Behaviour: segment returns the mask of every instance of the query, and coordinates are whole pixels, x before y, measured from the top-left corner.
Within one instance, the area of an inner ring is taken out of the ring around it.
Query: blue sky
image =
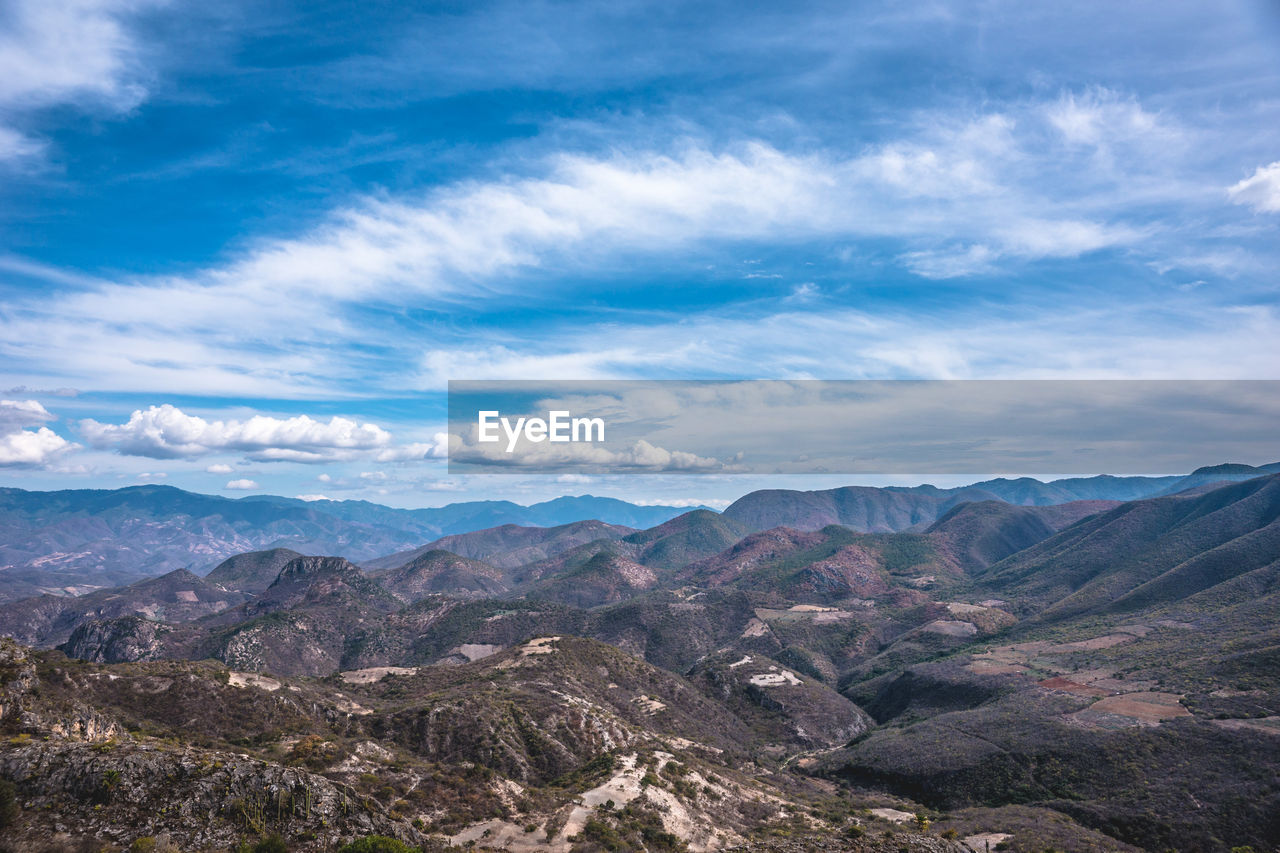
[[[11,0],[0,5],[0,437],[0,483],[27,488],[111,487],[152,480],[230,496],[256,491],[426,505],[476,497],[538,498],[584,490],[646,500],[724,501],[757,484],[730,479],[631,478],[617,483],[448,477],[438,453],[448,378],[1280,378],[1276,272],[1280,256],[1280,13],[1274,3],[618,3],[167,3],[148,0]]]

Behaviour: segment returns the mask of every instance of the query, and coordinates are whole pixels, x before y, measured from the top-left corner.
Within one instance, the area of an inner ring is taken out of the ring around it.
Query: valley
[[[315,555],[280,545],[232,554],[202,574],[182,568],[76,596],[42,594],[1,603],[0,777],[10,785],[5,834],[14,849],[141,849],[139,839],[160,839],[180,850],[241,850],[278,835],[290,850],[327,850],[375,834],[421,849],[460,847],[517,851],[678,850],[1094,851],[1274,849],[1280,838],[1280,474],[1235,466],[1149,481],[991,481],[962,489],[752,493],[720,513],[693,509],[642,527],[591,518],[546,525],[501,524],[392,544],[383,554]]]

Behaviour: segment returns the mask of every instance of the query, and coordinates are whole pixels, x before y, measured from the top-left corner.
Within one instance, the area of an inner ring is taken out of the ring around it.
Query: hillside
[[[1039,620],[1060,619],[1095,612],[1121,612],[1181,599],[1255,570],[1263,570],[1280,557],[1280,476],[1274,475],[1225,486],[1203,495],[1187,497],[1174,496],[1129,503],[1093,517],[995,565],[979,578],[979,588],[1017,597],[1022,612],[1034,612]]]
[[[593,520],[587,520],[551,527],[531,527],[509,524],[443,537],[411,550],[388,555],[363,562],[365,569],[376,570],[396,568],[432,551],[447,551],[462,557],[481,561],[503,569],[515,569],[528,564],[551,558],[591,541],[618,539],[635,532],[629,528]]]
[[[321,682],[250,676],[207,663],[102,666],[29,653],[9,643],[0,645],[4,684],[0,773],[15,782],[18,798],[5,815],[7,841],[28,850],[58,834],[69,844],[97,839],[148,850],[158,837],[187,850],[227,849],[277,834],[292,851],[321,851],[376,834],[434,850],[470,843],[520,840],[522,850],[564,853],[600,839],[615,849],[678,851],[744,846],[766,849],[781,836],[805,847],[847,835],[846,851],[961,853],[957,844],[900,830],[891,841],[870,836],[875,820],[798,775],[783,779],[748,760],[757,743],[750,727],[689,683],[599,643],[546,636],[477,664],[393,673],[356,671]]]
[[[507,524],[557,526],[579,521],[654,526],[684,511],[662,506],[641,507],[614,499],[588,496],[560,498],[527,507],[508,502],[468,502],[437,508],[401,510],[361,501],[309,501],[263,496],[236,499],[196,494],[170,487],[149,485],[110,490],[72,490],[45,492],[0,488],[0,602],[46,593],[64,595],[126,583],[182,568],[201,574],[227,559],[245,552],[283,548],[306,554],[336,554],[358,562],[407,551],[439,537]],[[386,568],[409,562],[410,556],[380,566]]]
[[[460,598],[484,597],[500,595],[508,590],[502,571],[490,564],[460,556],[444,550],[431,550],[423,553],[404,565],[373,575],[382,586],[405,601],[411,603],[433,594],[443,594]]]

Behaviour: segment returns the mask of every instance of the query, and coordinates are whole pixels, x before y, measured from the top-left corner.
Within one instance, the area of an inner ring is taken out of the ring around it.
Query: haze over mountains
[[[589,520],[632,530],[650,528],[685,512],[678,507],[634,505],[617,499],[588,496],[564,497],[526,507],[506,501],[477,501],[417,510],[395,509],[363,501],[312,501],[266,496],[232,499],[191,493],[165,486],[140,486],[111,490],[75,490],[42,492],[0,488],[0,602],[43,592],[66,594],[125,583],[183,568],[201,575],[234,553],[285,547],[302,553],[340,555],[359,563],[382,568],[403,564],[402,553],[440,548],[473,557],[462,542],[441,545],[433,540],[511,524],[512,556],[489,555],[496,564],[516,565],[531,562],[518,548],[519,527],[555,527]],[[931,486],[878,488],[852,487],[814,492],[771,490],[749,493],[724,510],[723,517],[755,531],[783,525],[806,531],[837,523],[865,532],[890,532],[928,526],[960,503],[990,499],[1037,507],[1079,500],[1128,500],[1276,471],[1278,466],[1229,465],[1198,470],[1188,477],[1109,477],[1074,478],[1045,483],[1028,478],[991,480],[960,488],[938,489]],[[582,544],[598,537],[593,531],[565,532]]]

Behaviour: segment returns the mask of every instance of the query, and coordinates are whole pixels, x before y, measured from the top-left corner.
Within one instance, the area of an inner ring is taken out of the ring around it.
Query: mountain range
[[[696,508],[642,527],[592,519],[547,525],[513,524],[426,537],[365,562],[274,546],[228,556],[203,577],[183,569],[76,596],[43,594],[0,605],[0,748],[0,815],[21,850],[55,833],[127,846],[150,839],[197,850],[228,849],[279,834],[291,849],[319,852],[373,834],[426,850],[454,845],[515,851],[720,850],[1096,851],[1273,849],[1280,837],[1280,472],[1222,465],[1177,478],[1092,478],[1051,483],[999,480],[953,490],[926,488],[753,492],[721,513]],[[308,507],[251,501],[291,512]]]

